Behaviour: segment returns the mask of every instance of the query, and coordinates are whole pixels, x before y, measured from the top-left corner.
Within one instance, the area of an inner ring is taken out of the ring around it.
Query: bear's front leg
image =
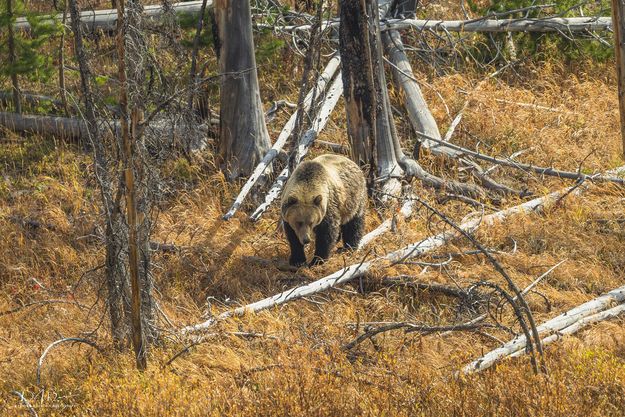
[[[332,220],[329,216],[326,216],[318,226],[314,228],[316,238],[315,245],[315,251],[313,259],[310,263],[310,266],[315,266],[323,263],[327,260],[332,249],[337,242],[340,230],[340,225]]]
[[[303,246],[291,226],[286,222],[284,222],[284,228],[287,239],[289,243],[290,249],[291,254],[289,260],[289,264],[293,266],[301,266],[306,264],[306,258]]]

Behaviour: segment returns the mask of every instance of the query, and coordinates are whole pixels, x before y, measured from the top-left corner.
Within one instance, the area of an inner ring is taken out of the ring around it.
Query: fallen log
[[[258,312],[273,307],[310,295],[324,291],[335,286],[363,276],[373,265],[378,266],[384,262],[395,263],[430,252],[442,246],[449,241],[459,236],[459,232],[446,231],[395,251],[385,256],[376,258],[370,261],[364,261],[348,266],[320,279],[305,285],[295,287],[259,301],[224,312],[219,315],[199,324],[187,326],[180,331],[184,334],[205,331],[221,321],[233,317],[242,316],[247,313]],[[569,187],[486,216],[478,216],[463,222],[459,227],[464,231],[471,232],[483,225],[490,225],[514,215],[526,213],[530,213],[546,204],[556,202],[566,195],[580,195],[587,187]],[[611,172],[616,173],[625,172],[625,166]]]
[[[559,339],[558,333],[569,334],[574,332],[594,322],[614,316],[614,314],[621,314],[624,310],[625,306],[621,305],[625,302],[625,286],[622,286],[568,311],[548,321],[537,327],[539,334],[548,336],[549,343]],[[524,336],[518,336],[507,343],[465,366],[463,370],[465,374],[477,372],[481,371],[490,367],[501,360],[518,352],[517,356],[524,352],[526,344],[526,340]],[[608,310],[608,308],[615,304],[621,304],[617,308]],[[568,331],[566,329],[570,327]]]
[[[598,31],[608,31],[612,29],[612,21],[610,17],[574,17],[570,18],[554,17],[541,18],[495,19],[449,20],[451,21],[435,20],[403,19],[391,19],[381,23],[381,31],[414,28],[422,31],[427,30],[447,32],[485,32],[489,33],[518,32],[560,32],[564,33]]]
[[[607,320],[613,318],[615,318],[625,313],[625,304],[620,304],[614,307],[596,314],[586,317],[548,337],[542,340],[542,344],[545,345],[560,340],[563,336],[572,334],[592,324]],[[510,355],[512,357],[518,357],[525,353],[523,349]]]
[[[341,75],[339,73],[327,93],[326,99],[314,120],[310,129],[305,132],[299,142],[297,151],[298,159],[295,163],[295,167],[307,153],[309,148],[318,134],[325,126],[329,120],[331,114],[342,94],[343,84]],[[251,221],[257,221],[267,209],[274,200],[278,197],[290,174],[288,164],[279,175],[267,194],[264,201],[250,216]]]
[[[295,125],[298,115],[298,111],[295,111],[285,125],[273,146],[265,155],[261,161],[256,167],[239,193],[228,212],[223,217],[224,221],[232,218],[247,196],[253,187],[263,175],[291,135]],[[305,98],[303,104],[303,111],[308,111],[313,100],[313,94],[316,90],[318,94],[323,94],[327,85],[338,70],[340,63],[340,59],[337,55],[330,60],[322,73],[318,78],[316,88],[312,89]]]
[[[568,18],[558,17],[547,17],[541,18],[498,19],[492,18],[482,18],[467,20],[433,20],[411,19],[392,19],[380,20],[380,31],[414,29],[422,31],[473,33],[534,32],[539,32],[543,33],[550,32],[568,33],[598,31],[612,31],[612,17],[572,17]],[[311,24],[273,27],[275,31],[307,31],[311,29]],[[334,19],[323,23],[329,27],[338,27],[338,21]]]
[[[112,31],[116,30],[117,20],[117,9],[106,9],[104,10],[85,10],[80,13],[80,19],[81,23],[85,29],[93,31],[97,30]],[[178,14],[194,14],[199,13],[202,7],[202,0],[198,1],[182,2],[172,4],[171,6],[174,12]],[[152,18],[157,17],[163,14],[165,10],[162,5],[148,5],[143,7],[143,16]],[[21,17],[16,19],[13,27],[20,30],[30,30],[30,25],[27,18]],[[47,24],[51,24],[62,21],[63,13],[51,15],[41,23]],[[211,8],[213,1],[211,0],[207,0],[207,6]],[[71,22],[69,18],[67,22],[68,27],[71,27]]]
[[[434,117],[429,109],[418,84],[414,78],[412,68],[405,53],[400,33],[395,30],[391,30],[383,34],[383,40],[384,46],[390,61],[393,65],[391,69],[394,81],[398,88],[404,91],[406,97],[405,104],[409,119],[416,130],[440,139],[441,135]],[[434,144],[425,139],[423,145],[428,148],[434,146]]]
[[[0,126],[18,133],[35,134],[47,137],[53,137],[85,143],[89,143],[89,132],[85,121],[78,118],[70,118],[53,116],[29,115],[6,112],[0,112]],[[210,128],[206,123],[191,127],[184,124],[175,124],[167,120],[155,120],[145,127],[143,133],[156,138],[172,137],[171,135],[188,137],[192,135],[197,136],[193,143],[197,146],[191,151],[202,149],[206,142],[206,137]],[[120,121],[101,119],[98,121],[100,130],[118,134],[120,127]]]

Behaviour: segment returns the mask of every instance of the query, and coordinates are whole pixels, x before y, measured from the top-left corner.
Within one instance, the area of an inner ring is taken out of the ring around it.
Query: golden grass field
[[[376,269],[361,281],[277,308],[220,323],[208,339],[166,365],[188,343],[176,336],[176,329],[205,319],[208,296],[212,314],[324,276],[362,258],[363,254],[336,254],[323,266],[287,273],[275,266],[288,257],[288,246],[278,226],[279,212],[274,206],[257,224],[246,220],[247,206],[228,223],[220,220],[241,185],[228,183],[215,168],[210,152],[169,162],[165,173],[179,186],[162,206],[153,240],[180,246],[179,253],[154,253],[154,275],[159,303],[174,327],[162,321],[163,343],[150,349],[147,372],[136,372],[130,350],[119,352],[112,347],[104,306],[103,269],[104,249],[96,234],[99,198],[92,175],[91,157],[70,144],[4,132],[0,139],[0,415],[25,417],[29,412],[11,391],[21,391],[41,416],[268,416],[621,416],[625,414],[625,331],[623,318],[601,323],[545,348],[547,374],[534,375],[527,357],[508,360],[478,375],[457,376],[462,366],[512,337],[501,329],[421,336],[399,330],[383,334],[348,351],[341,348],[360,334],[349,323],[377,321],[409,321],[434,325],[468,321],[475,313],[457,310],[457,300],[441,294],[381,285],[381,277],[407,274],[422,282],[464,287],[481,280],[504,283],[483,256],[464,256],[439,269],[406,264]],[[467,99],[471,100],[453,141],[493,154],[506,155],[526,149],[520,160],[540,165],[590,173],[623,165],[614,63],[581,62],[571,67],[549,63],[525,63],[517,75],[506,73],[473,89],[487,74],[476,72],[438,76],[416,73],[442,133]],[[542,213],[510,218],[506,223],[482,228],[475,236],[487,247],[509,252],[516,240],[517,252],[496,256],[521,289],[559,261],[566,261],[549,275],[527,299],[539,323],[621,285],[625,282],[625,229],[621,223],[597,224],[596,219],[623,219],[625,211],[625,191],[614,185],[593,185],[580,197],[571,196]],[[429,236],[443,227],[422,207],[410,219],[372,244],[372,253],[380,255]],[[501,168],[493,176],[502,182],[543,195],[571,183]],[[297,99],[296,77],[288,69],[278,74],[261,71],[260,78],[266,105],[274,98]],[[416,186],[417,194],[458,222],[474,209],[458,202],[437,204],[437,192]],[[40,385],[36,383],[37,360],[47,346],[60,337],[83,336],[96,342],[101,351],[79,344],[65,344],[51,351],[43,364]],[[347,144],[344,116],[341,102],[320,139]],[[465,180],[453,164],[425,153],[421,163],[434,173]],[[366,231],[373,230],[398,204],[376,210],[371,202]],[[414,139],[406,117],[396,117],[401,138],[408,144]],[[458,240],[435,253],[440,254],[473,249],[467,241]],[[268,127],[274,139],[288,116],[284,110]],[[61,300],[65,303],[38,305],[5,314],[21,304],[40,300]],[[511,311],[504,310],[501,321],[516,328]],[[234,332],[260,333],[260,337],[240,338]],[[33,230],[23,220],[35,220],[44,226]],[[502,208],[520,203],[519,199],[502,200]],[[391,91],[396,108],[402,107],[396,91]],[[314,147],[310,155],[326,152]]]

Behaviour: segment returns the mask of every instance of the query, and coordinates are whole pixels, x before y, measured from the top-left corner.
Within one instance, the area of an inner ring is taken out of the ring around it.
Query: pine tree
[[[14,111],[21,113],[21,107],[19,77],[24,76],[31,80],[45,81],[51,76],[53,69],[51,59],[53,55],[44,53],[42,49],[49,39],[60,32],[61,26],[56,20],[52,20],[48,17],[42,17],[26,10],[23,0],[0,0],[0,77],[10,77],[12,86]],[[25,17],[30,25],[29,33],[14,30],[14,25],[18,17]]]

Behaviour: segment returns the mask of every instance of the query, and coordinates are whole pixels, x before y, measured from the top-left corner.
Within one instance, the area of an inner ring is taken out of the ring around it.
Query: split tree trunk
[[[216,0],[214,4],[215,20],[217,25],[219,66],[221,75],[220,98],[220,124],[219,155],[224,169],[229,179],[249,175],[260,161],[270,146],[269,137],[265,123],[257,76],[249,0]]]
[[[382,56],[378,17],[379,13],[376,0],[345,0],[341,2],[339,35],[340,49],[343,67],[343,80],[348,132],[352,150],[352,158],[362,165],[369,164],[370,178],[375,174],[387,180],[404,174],[398,163],[394,138],[395,130],[391,114]]]
[[[123,156],[125,193],[128,230],[128,255],[131,289],[131,315],[130,319],[132,332],[132,342],[135,354],[137,368],[144,371],[147,367],[146,346],[142,322],[141,284],[139,276],[139,261],[137,235],[138,224],[137,219],[135,169],[135,143],[136,139],[133,134],[135,130],[130,128],[129,119],[128,93],[129,89],[126,66],[126,40],[128,23],[125,15],[126,9],[124,0],[118,0],[117,5],[118,24],[117,31],[118,77],[120,84],[120,104],[121,116],[120,120],[121,128]],[[136,125],[136,120],[134,116],[133,121]]]

